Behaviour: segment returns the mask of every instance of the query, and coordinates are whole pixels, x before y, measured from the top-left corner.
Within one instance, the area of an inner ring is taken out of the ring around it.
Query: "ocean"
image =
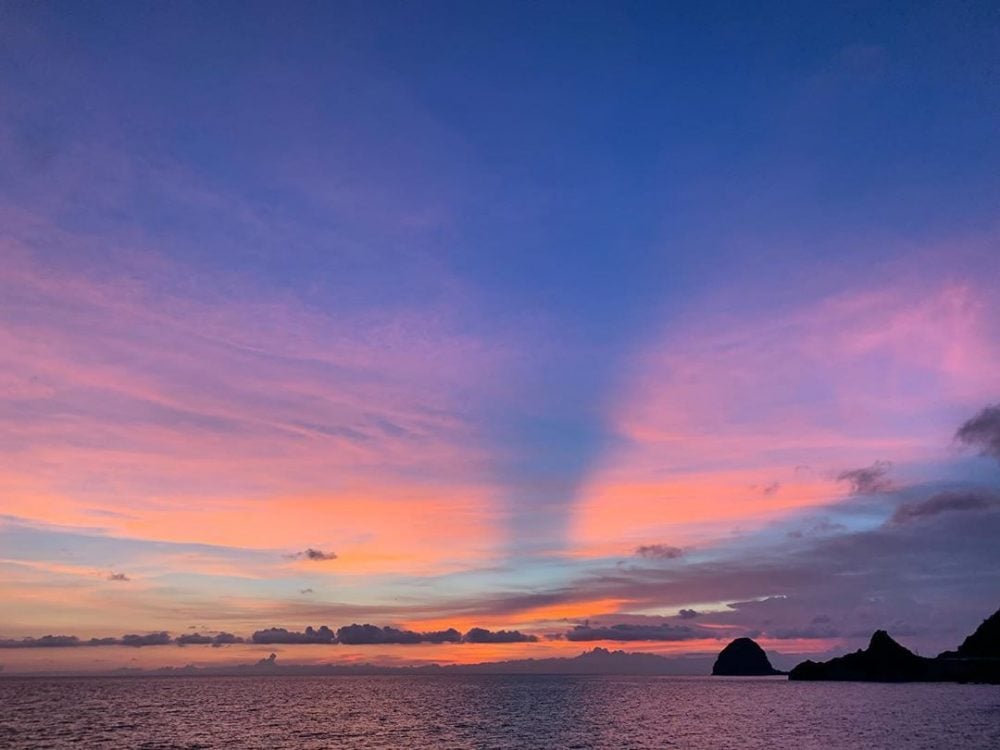
[[[773,678],[566,676],[487,676],[353,677],[200,677],[0,678],[0,747],[13,750],[39,750],[43,748],[124,748],[139,750],[190,750],[210,748],[286,750],[417,748],[501,750],[531,748],[690,748],[694,750],[736,748],[896,749],[1000,748],[1000,686],[945,684],[802,683]]]

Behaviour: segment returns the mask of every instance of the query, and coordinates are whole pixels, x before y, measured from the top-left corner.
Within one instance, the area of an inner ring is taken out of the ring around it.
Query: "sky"
[[[926,655],[953,647],[1000,604],[1000,21],[996,3],[484,3],[22,2],[0,2],[0,664],[9,672],[250,663],[275,651],[282,662],[461,663],[576,654],[595,646],[672,655],[715,654],[731,638],[747,635],[788,658],[857,649],[879,627]]]

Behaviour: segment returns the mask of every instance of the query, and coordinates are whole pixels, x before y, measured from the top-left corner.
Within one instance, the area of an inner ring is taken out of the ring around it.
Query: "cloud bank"
[[[464,637],[464,642],[469,643],[519,643],[538,642],[537,636],[523,633],[515,630],[506,630],[490,631],[486,629],[477,627],[469,630]]]
[[[93,646],[126,646],[141,647],[174,644],[181,646],[204,645],[217,646],[247,643],[266,645],[305,645],[312,644],[375,645],[462,644],[534,643],[539,641],[537,636],[514,630],[491,630],[479,627],[472,628],[464,635],[454,628],[422,632],[368,624],[353,624],[334,630],[325,625],[314,628],[310,626],[301,631],[275,627],[255,631],[248,640],[225,631],[212,635],[195,632],[172,637],[164,630],[143,635],[131,634],[116,638],[94,638],[86,640],[70,635],[48,635],[37,638],[8,639],[0,640],[0,648],[13,649],[42,648],[63,648]]]
[[[308,627],[302,632],[290,631],[284,628],[270,628],[254,632],[251,637],[252,642],[258,644],[328,644],[336,642],[337,636],[331,629],[324,625],[316,629]]]
[[[0,648],[7,649],[36,648],[57,648],[80,647],[115,646],[141,647],[166,645],[174,642],[166,631],[160,631],[146,634],[127,634],[119,638],[106,637],[102,638],[93,638],[85,640],[76,636],[64,635],[48,635],[37,638],[29,637],[18,639],[6,639],[0,640]]]

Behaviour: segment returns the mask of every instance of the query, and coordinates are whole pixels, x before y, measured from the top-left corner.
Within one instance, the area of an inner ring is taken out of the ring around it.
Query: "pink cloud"
[[[499,544],[489,459],[477,426],[464,411],[469,389],[486,389],[497,378],[505,352],[459,332],[448,309],[396,309],[378,314],[320,313],[290,298],[265,294],[247,282],[224,280],[225,292],[190,291],[175,283],[182,272],[139,254],[140,275],[48,265],[24,245],[8,240],[9,261],[0,272],[0,294],[9,302],[0,316],[0,419],[8,455],[16,458],[0,471],[0,484],[8,491],[5,513],[48,523],[98,526],[110,532],[133,537],[256,547],[295,547],[317,539],[344,552],[340,567],[418,570],[488,553]]]
[[[637,543],[699,544],[731,528],[755,526],[796,508],[830,502],[846,489],[835,481],[839,472],[884,459],[903,465],[947,458],[947,448],[959,417],[995,397],[1000,375],[1000,311],[989,288],[975,280],[928,279],[907,281],[832,295],[788,309],[764,309],[731,318],[711,316],[670,332],[636,355],[608,417],[622,443],[594,467],[579,496],[573,525],[577,554],[622,554]],[[778,492],[764,493],[757,490],[777,484]]]

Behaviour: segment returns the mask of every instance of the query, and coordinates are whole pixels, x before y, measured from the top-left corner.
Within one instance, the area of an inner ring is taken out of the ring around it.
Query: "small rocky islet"
[[[742,637],[732,641],[721,651],[713,666],[712,675],[717,676],[771,676],[787,674],[773,668],[764,650],[752,638]]]

